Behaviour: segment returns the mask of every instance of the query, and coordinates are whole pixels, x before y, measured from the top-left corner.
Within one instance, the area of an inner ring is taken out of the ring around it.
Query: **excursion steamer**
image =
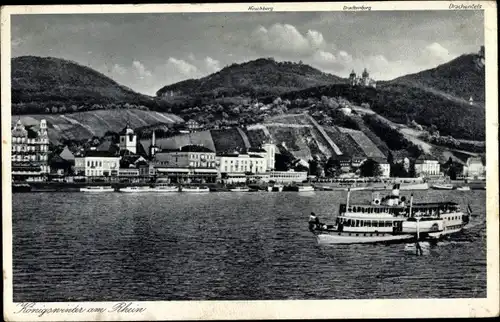
[[[413,203],[413,194],[408,204],[405,196],[399,197],[399,185],[396,183],[390,195],[380,198],[379,193],[373,193],[371,204],[350,203],[350,191],[348,191],[346,203],[340,205],[339,214],[333,224],[322,224],[313,212],[309,220],[309,229],[316,237],[320,244],[351,244],[374,243],[396,243],[420,240],[439,239],[447,235],[461,231],[469,223],[470,207],[468,207],[468,215],[462,212],[459,205],[453,202],[423,203]]]

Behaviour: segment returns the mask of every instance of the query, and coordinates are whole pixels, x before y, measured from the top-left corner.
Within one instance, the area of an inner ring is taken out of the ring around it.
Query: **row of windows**
[[[92,160],[87,160],[87,167],[103,167],[103,163],[102,161]],[[110,166],[113,168],[116,166],[116,162],[111,162],[107,161],[106,160],[105,165]]]
[[[230,165],[232,166],[221,166],[221,172],[243,172],[252,171],[252,169],[255,169],[255,172],[264,172],[264,167],[260,166],[261,167],[255,166],[257,167],[250,167],[244,166],[246,167],[241,166],[241,167]]]
[[[30,146],[22,145],[12,145],[12,151],[18,151],[16,152],[26,151],[30,151],[35,152],[33,151],[47,152],[48,150],[48,146],[44,145],[39,146],[37,145],[28,145]]]
[[[287,173],[279,174],[273,173],[270,175],[270,179],[279,178],[298,178],[296,179],[302,178],[306,178],[307,175],[305,174],[289,173],[291,174]]]
[[[346,227],[392,227],[393,225],[393,221],[387,221],[369,220],[347,219],[343,218],[339,218],[337,222],[337,224],[342,224]]]
[[[190,154],[190,159],[207,159],[212,160],[210,159],[215,159],[215,154],[202,154],[192,153],[194,154]]]
[[[47,159],[47,155],[35,155],[31,154],[33,155],[12,155],[11,158],[12,161],[24,161],[22,160],[31,161],[46,161]]]
[[[191,162],[189,163],[190,167],[215,167],[215,162],[201,162],[197,161],[195,162]]]
[[[361,235],[367,237],[365,236],[370,236],[370,237],[375,235],[376,236],[384,236],[387,234],[381,233],[377,233],[379,232],[373,233],[340,233],[339,231],[338,235],[340,236],[342,235],[355,236],[359,236]]]
[[[49,142],[48,138],[35,138],[17,137],[13,137],[12,140],[13,143],[26,143],[30,144],[41,143],[49,143]]]

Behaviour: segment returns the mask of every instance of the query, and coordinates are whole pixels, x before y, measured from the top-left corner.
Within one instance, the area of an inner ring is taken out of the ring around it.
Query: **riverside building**
[[[186,145],[178,149],[165,149],[157,151],[151,161],[155,169],[156,175],[160,178],[168,179],[172,182],[179,183],[192,183],[197,182],[202,183],[215,182],[217,177],[217,162],[215,152],[203,146],[197,145]]]
[[[89,150],[83,153],[83,155],[75,157],[75,165],[74,167],[76,175],[82,175],[88,177],[111,177],[118,176],[119,172],[120,156],[107,151]]]
[[[38,130],[31,128],[33,127],[26,128],[19,119],[11,130],[12,140],[11,160],[12,162],[12,177],[13,181],[46,181],[51,168],[48,163],[49,141],[47,129],[47,123],[45,119],[41,120],[38,126]]]
[[[429,159],[417,159],[415,162],[415,172],[416,176],[421,177],[434,177],[439,176],[441,175],[439,162],[437,160]]]

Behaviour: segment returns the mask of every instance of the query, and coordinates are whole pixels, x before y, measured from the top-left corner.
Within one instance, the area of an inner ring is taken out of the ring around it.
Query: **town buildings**
[[[94,149],[86,151],[81,155],[75,157],[75,167],[74,165],[75,174],[87,177],[115,177],[119,175],[120,156],[110,152],[106,151],[100,151]]]
[[[466,163],[463,168],[463,176],[467,178],[473,178],[477,179],[484,178],[485,176],[485,167],[480,157],[469,157],[466,162]]]
[[[173,182],[181,183],[202,182],[215,182],[218,176],[216,155],[215,152],[203,146],[195,145],[187,145],[177,149],[165,149],[157,151],[151,161],[155,169],[156,175],[159,177],[169,178]]]
[[[229,153],[220,153],[216,155],[218,168],[220,176],[223,182],[229,183],[242,182],[247,182],[247,176],[257,174],[264,174],[267,170],[268,163],[267,160],[267,151],[263,150],[254,150],[254,152],[245,152],[241,153],[237,152]]]
[[[379,164],[379,167],[381,172],[380,177],[385,178],[389,178],[390,176],[390,164],[386,159],[382,158],[373,158],[373,160]]]
[[[418,177],[436,177],[441,175],[440,166],[440,165],[439,161],[431,159],[423,158],[418,158],[415,162],[415,175]]]
[[[42,119],[38,126],[38,130],[33,127],[26,128],[19,119],[11,130],[12,140],[11,160],[12,162],[12,175],[13,181],[46,181],[51,168],[48,163],[49,143],[46,120]]]

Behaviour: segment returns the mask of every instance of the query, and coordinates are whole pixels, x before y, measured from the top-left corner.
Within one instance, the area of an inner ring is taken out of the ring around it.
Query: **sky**
[[[359,74],[366,67],[375,80],[387,80],[434,67],[466,53],[477,52],[484,43],[484,19],[482,11],[447,11],[328,12],[255,12],[233,13],[96,14],[32,15],[16,15],[11,17],[11,33],[12,57],[28,55],[57,57],[70,60],[95,69],[122,84],[144,94],[153,95],[163,86],[187,79],[203,77],[233,63],[239,63],[263,57],[273,57],[278,61],[301,61],[325,72],[346,78],[353,68]]]

